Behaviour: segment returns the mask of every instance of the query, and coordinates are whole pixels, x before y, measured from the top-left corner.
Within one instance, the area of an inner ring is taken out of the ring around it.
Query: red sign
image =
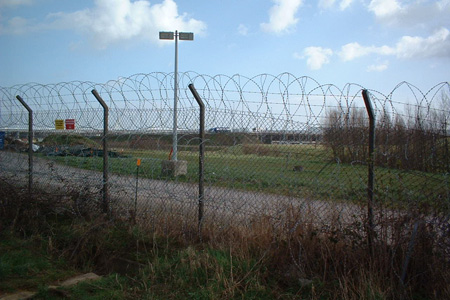
[[[66,130],[74,130],[75,128],[75,119],[66,119],[65,122]]]

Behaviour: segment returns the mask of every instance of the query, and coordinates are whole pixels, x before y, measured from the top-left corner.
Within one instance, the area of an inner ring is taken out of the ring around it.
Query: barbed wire
[[[248,77],[237,74],[231,76],[223,75],[204,75],[193,72],[179,73],[179,104],[181,119],[190,119],[184,113],[197,106],[187,87],[191,82],[195,85],[207,107],[207,127],[233,127],[237,126],[258,127],[260,123],[242,119],[241,124],[233,124],[234,119],[213,117],[218,114],[235,113],[255,119],[265,119],[264,123],[269,123],[269,129],[287,129],[288,124],[305,124],[309,126],[321,126],[326,115],[330,110],[335,109],[345,112],[354,107],[364,108],[361,93],[363,86],[352,83],[347,84],[340,88],[332,84],[322,84],[310,77],[305,76],[297,77],[289,73],[277,75],[264,74]],[[64,118],[82,111],[96,111],[100,117],[99,105],[90,92],[95,88],[105,100],[111,111],[115,111],[117,115],[125,114],[132,122],[116,122],[112,128],[118,130],[142,130],[150,128],[170,128],[166,117],[173,111],[173,73],[154,72],[147,74],[142,73],[109,81],[103,84],[86,81],[77,81],[48,84],[30,83],[0,88],[1,110],[0,128],[13,128],[25,123],[26,113],[14,97],[19,94],[35,112],[43,112],[36,120],[37,129],[53,128],[53,120],[44,117],[52,111],[52,116]],[[445,111],[440,105],[444,96],[450,94],[449,82],[441,82],[425,92],[408,82],[401,82],[386,94],[369,88],[376,114],[406,115],[408,110],[423,110],[425,119],[434,111]],[[83,116],[76,123],[81,128],[92,128],[94,116],[87,118]],[[186,129],[194,129],[188,121],[179,125]],[[147,123],[148,118],[154,120],[151,124]],[[151,117],[152,113],[159,117]]]

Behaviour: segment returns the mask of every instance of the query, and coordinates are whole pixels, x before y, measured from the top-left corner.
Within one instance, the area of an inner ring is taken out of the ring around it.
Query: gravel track
[[[281,218],[293,210],[307,222],[324,223],[329,223],[337,218],[343,223],[351,223],[365,214],[364,208],[351,204],[335,203],[262,193],[258,192],[252,192],[205,185],[204,211],[206,219],[234,222],[248,221],[254,217],[267,216],[275,218]],[[138,213],[168,213],[186,215],[192,214],[197,215],[198,207],[198,184],[139,178],[137,198],[136,197],[136,178],[133,176],[109,174],[110,197],[111,203],[126,213],[134,209],[135,199]],[[49,191],[61,190],[72,191],[83,193],[100,194],[103,182],[103,176],[101,172],[66,166],[55,162],[49,159],[33,157],[33,179],[34,185]],[[21,153],[0,151],[0,169],[2,177],[19,184],[26,184],[28,180],[28,155]]]

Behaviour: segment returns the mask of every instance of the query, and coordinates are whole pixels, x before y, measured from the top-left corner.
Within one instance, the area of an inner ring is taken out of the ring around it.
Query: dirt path
[[[344,223],[349,223],[363,215],[365,209],[352,204],[332,203],[324,201],[303,199],[299,198],[210,186],[206,185],[204,207],[205,217],[212,220],[221,219],[222,222],[240,222],[248,220],[256,216],[270,216],[274,218],[281,218],[290,210],[294,209],[297,213],[312,222],[328,223],[337,218]],[[136,203],[138,214],[155,215],[163,213],[190,215],[195,219],[198,209],[198,184],[140,178],[138,183],[137,198],[136,197],[136,178],[132,176],[110,174],[109,179],[111,203],[120,210],[126,213],[133,211]],[[103,177],[101,172],[66,166],[47,159],[35,157],[33,163],[33,180],[35,185],[50,191],[59,190],[70,192],[75,192],[82,196],[90,194],[100,194],[103,182]],[[16,183],[26,184],[28,180],[28,158],[26,154],[0,151],[0,166],[1,176]]]

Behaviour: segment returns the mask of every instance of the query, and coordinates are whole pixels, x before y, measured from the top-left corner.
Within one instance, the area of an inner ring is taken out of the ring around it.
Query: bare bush
[[[396,114],[392,115],[385,111],[377,118],[376,129],[376,155],[375,164],[384,167],[439,173],[450,171],[449,146],[449,122],[448,97],[443,93],[441,108],[423,107],[417,107],[413,110],[407,108],[405,115]],[[366,162],[368,158],[368,120],[363,109],[352,107],[345,111],[335,109],[328,111],[324,127],[324,144],[332,150],[334,157],[341,161],[350,163],[355,161]]]

